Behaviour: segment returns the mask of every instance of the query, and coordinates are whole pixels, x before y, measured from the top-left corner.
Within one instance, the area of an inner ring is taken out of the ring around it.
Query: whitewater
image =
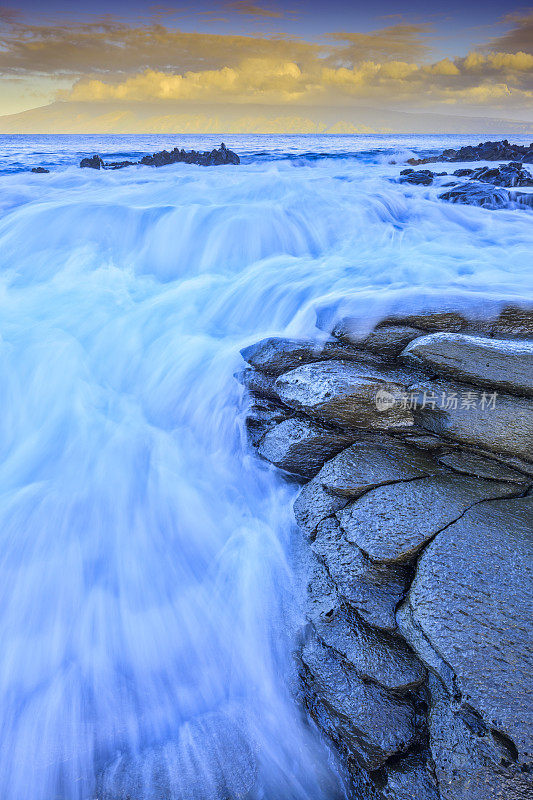
[[[0,798],[6,800],[329,800],[346,796],[334,758],[299,709],[293,649],[303,614],[291,558],[292,504],[297,488],[250,454],[242,424],[247,400],[233,374],[243,366],[239,349],[267,335],[316,335],[315,312],[336,303],[346,304],[368,322],[391,310],[424,304],[484,307],[488,304],[527,299],[533,243],[533,212],[526,209],[491,211],[438,201],[438,187],[403,186],[395,181],[408,156],[479,141],[483,137],[268,137],[231,137],[225,143],[242,156],[242,165],[208,168],[179,164],[161,168],[133,167],[114,172],[78,169],[79,158],[98,152],[106,159],[131,158],[175,145],[205,150],[219,145],[221,136],[50,137],[0,136],[0,741]],[[32,175],[27,169],[40,164],[51,169],[50,175]]]

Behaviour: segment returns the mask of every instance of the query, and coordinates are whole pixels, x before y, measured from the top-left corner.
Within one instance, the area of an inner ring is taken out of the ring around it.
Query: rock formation
[[[259,454],[302,485],[295,503],[295,564],[304,589],[307,620],[298,654],[302,705],[338,751],[352,780],[353,797],[364,800],[533,800],[532,750],[533,746],[531,655],[533,416],[533,311],[509,306],[494,319],[477,322],[454,312],[390,317],[362,336],[356,319],[331,320],[326,326],[332,334],[327,342],[269,338],[242,351],[250,367],[238,375],[251,398],[246,422],[250,440]]]
[[[231,164],[236,165],[240,164],[239,155],[228,149],[223,142],[219,149],[214,148],[211,152],[188,151],[176,147],[171,151],[164,150],[144,157],[139,161],[106,162],[98,155],[82,159],[80,163],[80,168],[107,169],[113,170],[139,164],[158,167],[178,163],[196,164],[203,166],[214,166]]]

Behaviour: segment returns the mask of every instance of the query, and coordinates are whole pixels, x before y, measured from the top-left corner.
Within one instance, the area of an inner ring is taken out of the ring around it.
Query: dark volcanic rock
[[[323,488],[318,478],[314,478],[302,488],[294,504],[294,513],[296,521],[309,538],[313,539],[320,522],[344,507],[348,503],[347,499],[335,496]]]
[[[511,201],[509,193],[504,189],[480,182],[468,182],[463,184],[459,184],[439,195],[439,199],[455,203],[459,203],[472,205],[494,210],[508,207]]]
[[[431,333],[444,331],[451,332],[457,332],[465,329],[469,326],[469,322],[463,315],[453,311],[431,312],[429,311],[416,314],[404,315],[396,315],[387,317],[375,326],[378,331],[381,327],[400,326],[407,326],[420,331],[431,332]]]
[[[497,167],[482,167],[478,169],[468,170],[457,170],[453,174],[459,177],[468,173],[469,178],[474,181],[486,182],[496,186],[509,187],[507,188],[533,186],[533,179],[530,172],[522,167],[522,163],[513,162],[509,164],[501,164]]]
[[[531,590],[533,579],[533,497],[479,504],[438,535],[421,556],[409,595],[414,620],[435,649],[454,671],[456,688],[461,692],[463,702],[473,707],[487,726],[510,738],[518,752],[518,759],[524,763],[532,758],[533,722],[526,709],[531,710],[531,674],[533,667],[531,648],[533,629],[531,618]]]
[[[33,167],[31,170],[32,173],[39,174],[47,174],[51,171],[47,169],[39,166],[40,167]]]
[[[533,402],[529,399],[514,397],[508,395],[483,392],[464,385],[438,381],[417,386],[419,409],[415,414],[416,424],[438,435],[450,437],[466,444],[521,458],[527,461],[531,460],[533,451]],[[433,407],[433,397],[436,401]],[[431,399],[431,404],[426,400]]]
[[[308,478],[313,477],[330,458],[349,445],[353,440],[353,436],[327,428],[302,417],[294,417],[278,423],[266,433],[258,446],[258,451],[262,457],[284,470]]]
[[[313,550],[325,566],[338,591],[341,598],[369,624],[383,630],[393,631],[396,627],[395,610],[406,590],[410,571],[402,565],[383,565],[374,563],[355,545],[347,541],[336,519],[326,519],[317,524],[315,540],[312,545]]]
[[[421,337],[410,343],[402,353],[402,359],[430,371],[456,380],[520,395],[533,396],[533,342],[491,339],[469,336],[457,333],[437,333],[425,337]]]
[[[307,340],[272,337],[260,341],[241,350],[241,356],[252,366],[268,375],[278,376],[305,363],[315,362],[335,359],[350,360],[372,364],[378,364],[379,360],[336,341],[323,343],[317,343]]]
[[[349,317],[339,320],[334,327],[332,333],[338,338],[357,347],[388,359],[395,359],[410,342],[417,337],[423,335],[423,331],[407,326],[384,326],[377,328],[369,334],[362,334],[358,332],[358,320]]]
[[[385,765],[387,777],[387,784],[382,790],[383,800],[441,800],[434,776],[427,763],[426,759],[416,754],[409,754],[403,757],[396,759],[390,764]]]
[[[474,504],[485,499],[510,496],[520,490],[508,484],[476,479],[448,472],[443,474],[380,487],[370,491],[338,513],[340,523],[347,540],[355,544],[375,562],[389,563],[410,561],[423,546],[437,533],[459,517]]]
[[[384,429],[412,425],[412,413],[407,409],[403,409],[399,401],[405,392],[406,383],[401,383],[401,373],[389,373],[367,366],[357,366],[347,362],[327,361],[311,364],[305,364],[283,375],[276,380],[275,388],[281,400],[287,405],[332,424],[353,428]],[[377,402],[381,393],[386,400],[392,399],[391,406],[380,411]]]
[[[142,158],[140,163],[145,165],[158,167],[178,163],[196,164],[203,166],[207,166],[226,165],[231,164],[236,165],[240,164],[240,159],[237,154],[227,149],[223,142],[219,149],[214,149],[209,152],[185,151],[176,147],[171,152],[164,150]]]
[[[399,179],[399,183],[407,183],[415,185],[422,185],[427,186],[433,184],[434,173],[429,170],[420,170],[416,171],[412,169],[402,170]]]
[[[497,731],[486,727],[478,717],[467,708],[455,707],[452,699],[439,683],[438,678],[430,675],[431,703],[429,716],[430,743],[441,800],[533,800],[533,785],[530,773],[517,763],[514,745]]]
[[[321,642],[336,651],[352,666],[359,676],[378,684],[387,689],[399,692],[405,692],[415,688],[423,682],[427,673],[418,659],[402,639],[386,632],[376,630],[354,618],[350,618],[344,610],[337,609],[327,616],[323,616],[315,621],[315,629]]]
[[[438,462],[460,473],[467,474],[486,479],[509,482],[527,486],[530,482],[526,476],[519,472],[510,468],[496,460],[484,457],[477,454],[465,452],[454,452],[447,453],[438,457]]]
[[[439,155],[419,159],[413,158],[408,160],[409,164],[416,166],[423,164],[442,161],[449,162],[480,161],[509,161],[533,163],[533,142],[528,146],[514,145],[505,140],[495,142],[487,141],[474,146],[469,145],[458,149],[446,149]]]
[[[83,158],[80,163],[80,168],[87,168],[100,169],[105,166],[103,161],[100,156],[95,154],[94,156],[90,157]]]
[[[404,699],[396,697],[372,683],[364,682],[351,667],[334,655],[332,651],[313,638],[305,646],[301,655],[303,680],[306,687],[306,703],[311,714],[323,730],[351,757],[366,769],[373,770],[381,766],[393,754],[407,750],[416,741],[415,714],[411,703]]]
[[[439,470],[436,462],[424,454],[390,437],[368,437],[354,443],[325,464],[317,478],[325,489],[333,494],[350,499],[355,499],[369,490],[378,486],[433,474]]]

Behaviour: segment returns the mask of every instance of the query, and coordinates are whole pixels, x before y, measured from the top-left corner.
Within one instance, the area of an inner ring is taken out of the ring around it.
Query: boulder
[[[396,753],[406,751],[416,740],[415,714],[413,706],[408,700],[392,695],[376,685],[363,681],[351,667],[336,656],[331,649],[324,647],[316,638],[311,638],[304,647],[301,656],[302,667],[301,674],[305,689],[305,701],[311,715],[323,731],[350,757],[367,770],[377,769],[389,758]]]
[[[292,417],[277,424],[268,430],[258,445],[258,451],[261,456],[281,469],[294,474],[308,478],[313,477],[330,458],[349,445],[353,441],[353,437],[342,432],[331,429],[303,417]]]
[[[440,194],[439,199],[454,203],[459,203],[472,205],[494,210],[509,207],[512,198],[505,189],[493,186],[485,183],[472,181],[472,182],[458,184],[452,188]]]
[[[294,503],[294,513],[296,521],[299,526],[310,539],[314,539],[318,524],[344,507],[349,501],[345,498],[335,496],[323,488],[318,478],[314,478],[302,488]]]
[[[497,167],[483,167],[472,170],[459,170],[453,173],[457,176],[460,172],[468,172],[471,180],[486,182],[495,185],[509,188],[519,186],[533,186],[533,179],[530,172],[522,167],[522,163],[518,162],[512,162],[508,164],[501,164]]]
[[[509,467],[494,459],[487,458],[477,454],[462,451],[460,452],[450,452],[438,456],[438,462],[459,473],[472,475],[480,478],[511,482],[526,487],[529,485],[530,481],[527,476]]]
[[[395,359],[412,340],[423,335],[423,331],[407,326],[382,326],[375,329],[369,334],[361,334],[358,329],[358,321],[348,316],[338,321],[332,331],[333,335],[344,341],[391,360]]]
[[[245,421],[248,437],[253,446],[257,446],[267,431],[275,425],[289,417],[291,413],[286,407],[282,407],[265,398],[256,398],[248,410],[246,416]]]
[[[516,338],[528,338],[533,339],[533,309],[530,307],[523,307],[511,305],[503,309],[497,319],[493,322],[491,330],[491,335],[495,337]]]
[[[100,169],[104,167],[104,163],[102,159],[99,155],[95,154],[94,156],[90,157],[83,158],[80,163],[80,168],[85,168]]]
[[[328,518],[317,524],[315,538],[312,544],[313,551],[325,566],[342,600],[370,625],[385,631],[394,631],[396,627],[395,610],[405,593],[410,575],[409,569],[402,565],[384,565],[374,563],[355,545],[347,541],[336,519]]]
[[[412,561],[420,549],[440,531],[463,515],[468,508],[482,500],[511,496],[520,491],[519,487],[509,484],[483,480],[455,474],[451,471],[405,482],[382,486],[372,490],[337,513],[341,527],[347,540],[355,544],[375,562],[387,564]]]
[[[437,463],[425,454],[391,437],[365,437],[344,450],[325,464],[318,475],[318,479],[324,488],[333,494],[350,499],[358,498],[366,492],[378,486],[433,474],[439,471]]]
[[[300,366],[276,379],[275,388],[281,400],[287,405],[331,424],[352,428],[385,429],[412,425],[413,418],[411,410],[402,408],[401,402],[409,378],[403,373],[382,371],[369,366],[359,366],[343,361],[327,361]]]
[[[50,170],[40,166],[38,167],[33,167],[31,170],[32,173],[39,174],[47,174],[51,171]]]
[[[275,378],[272,376],[268,376],[261,372],[252,368],[248,368],[235,373],[234,377],[240,383],[251,393],[275,402],[281,402],[275,384]]]
[[[350,665],[360,677],[367,679],[387,689],[402,693],[416,688],[425,680],[426,672],[420,661],[402,639],[384,631],[378,631],[353,617],[349,617],[346,611],[339,607],[315,620],[314,626],[318,637],[323,644],[339,653]]]
[[[415,421],[417,425],[440,436],[446,436],[466,444],[521,458],[527,461],[531,459],[533,451],[533,402],[529,399],[514,397],[508,395],[483,392],[457,383],[437,381],[411,387],[417,398],[417,409],[415,413]]]
[[[228,165],[229,164],[236,165],[240,164],[240,159],[238,155],[230,150],[222,143],[219,149],[214,149],[209,152],[185,151],[184,149],[175,148],[170,152],[165,150],[149,155],[143,157],[140,163],[145,165],[158,167],[178,163],[196,164],[203,166]]]
[[[420,170],[416,171],[412,169],[407,169],[400,172],[399,183],[407,183],[415,185],[421,185],[426,186],[431,185],[435,174],[429,170]]]
[[[272,337],[264,339],[241,350],[241,355],[250,365],[268,375],[278,376],[305,363],[336,359],[351,360],[372,364],[379,364],[379,360],[367,354],[355,351],[354,348],[335,341],[323,343],[314,343],[308,340]]]
[[[523,769],[516,759],[516,754],[513,744],[495,730],[486,727],[470,709],[455,706],[453,699],[443,688],[436,677],[430,675],[431,701],[429,716],[430,746],[440,793],[441,800],[533,800],[533,785],[530,771]]]
[[[525,764],[532,759],[533,721],[525,709],[531,709],[531,677],[533,662],[530,645],[533,635],[531,616],[531,589],[533,577],[533,496],[511,500],[481,503],[443,530],[426,549],[418,563],[415,577],[409,592],[409,600],[415,624],[454,672],[456,686],[464,702],[477,711],[487,727],[506,737],[513,743],[518,761]]]
[[[418,331],[433,332],[447,331],[450,332],[457,332],[465,329],[469,326],[469,322],[462,314],[450,310],[448,311],[432,312],[428,311],[415,314],[403,315],[395,315],[386,317],[377,325],[377,329],[384,327],[409,327]]]
[[[403,360],[427,370],[456,380],[524,396],[533,396],[533,341],[501,340],[470,336],[459,333],[436,333],[418,338],[407,345],[401,356]]]

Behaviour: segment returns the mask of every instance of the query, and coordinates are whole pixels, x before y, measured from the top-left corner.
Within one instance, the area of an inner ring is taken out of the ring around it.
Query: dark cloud
[[[331,34],[332,38],[345,44],[333,57],[345,62],[356,63],[368,59],[384,60],[389,59],[411,59],[423,57],[428,53],[429,48],[425,40],[432,32],[432,26],[428,24],[415,24],[400,23],[368,33],[336,32]]]
[[[501,52],[514,53],[521,51],[526,53],[533,54],[533,12],[526,14],[513,14],[507,15],[504,19],[505,22],[513,23],[514,27],[506,33],[490,41],[488,47],[493,50]]]

